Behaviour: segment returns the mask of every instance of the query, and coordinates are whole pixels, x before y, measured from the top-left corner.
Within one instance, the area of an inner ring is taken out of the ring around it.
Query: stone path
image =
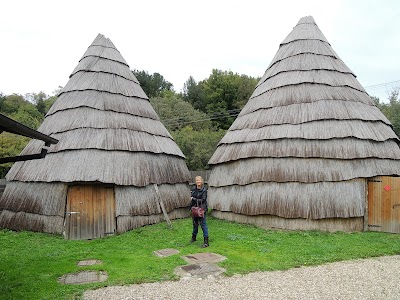
[[[181,257],[189,264],[183,266],[177,267],[174,272],[184,280],[192,278],[204,278],[215,277],[225,272],[225,269],[219,267],[215,264],[226,259],[224,256],[213,253],[199,253],[195,254],[190,254]],[[62,284],[81,284],[106,281],[108,278],[107,272],[103,271],[96,271],[86,270],[76,273],[66,274],[59,278],[58,282]],[[154,254],[161,258],[171,256],[179,253],[179,250],[170,248],[154,251]],[[81,267],[102,264],[102,260],[91,259],[89,260],[83,260],[78,262],[77,265]]]
[[[108,276],[107,272],[103,271],[94,271],[87,270],[76,273],[68,274],[64,275],[58,279],[58,282],[62,284],[81,284],[97,282],[103,282],[107,280]],[[102,264],[102,260],[96,260],[92,259],[94,260],[83,260],[78,262],[77,265],[81,267]]]

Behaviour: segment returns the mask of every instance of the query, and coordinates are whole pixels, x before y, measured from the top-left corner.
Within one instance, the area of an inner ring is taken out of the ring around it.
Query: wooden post
[[[165,207],[163,203],[162,198],[159,192],[159,190],[157,184],[154,184],[154,186],[157,196],[158,202],[164,215],[165,219],[168,224],[170,228],[172,228],[172,224],[165,209]]]
[[[366,231],[368,231],[368,219],[369,209],[368,205],[369,199],[369,180],[372,178],[366,178],[365,181],[365,197],[364,201],[365,205],[364,214],[364,226],[363,230]]]

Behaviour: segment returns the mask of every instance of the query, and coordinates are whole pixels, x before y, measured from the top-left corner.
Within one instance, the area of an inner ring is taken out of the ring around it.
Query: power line
[[[182,120],[182,118],[169,119],[161,120],[164,125],[166,126],[185,125],[189,124],[202,122],[207,121],[216,120],[225,118],[230,117],[235,117],[240,114],[241,109],[237,109],[235,113],[231,113],[227,114],[224,112],[218,113],[221,115],[217,116],[211,116],[207,118],[200,119],[187,121]]]
[[[225,118],[230,117],[237,117],[242,109],[231,109],[233,110],[229,110],[222,112],[215,112],[210,115],[211,114],[207,115],[210,117],[201,119],[184,121],[182,117],[161,120],[164,125],[167,126],[185,125],[207,121],[216,120]],[[366,89],[372,90],[377,89],[379,89],[383,87],[392,86],[398,84],[400,85],[400,80],[396,80],[396,81],[387,82],[378,84],[376,84],[364,87]]]
[[[365,89],[372,90],[380,89],[380,88],[389,86],[398,85],[396,84],[400,85],[400,80],[395,81],[389,82],[377,84],[364,87]]]

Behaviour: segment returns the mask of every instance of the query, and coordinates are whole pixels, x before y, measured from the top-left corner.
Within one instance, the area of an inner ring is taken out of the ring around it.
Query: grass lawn
[[[202,252],[212,252],[220,254],[229,258],[218,264],[227,270],[227,275],[257,271],[282,270],[307,265],[314,265],[330,262],[377,256],[400,254],[400,234],[394,234],[370,232],[352,233],[327,233],[316,231],[295,231],[265,230],[249,225],[244,225],[220,220],[209,217],[208,222],[210,233],[210,248],[200,249],[201,239],[195,244],[189,244],[191,233],[191,219],[186,219],[173,221],[173,229],[169,229],[165,223],[143,227],[120,235],[97,240],[83,241],[64,240],[62,236],[28,232],[16,232],[5,230],[0,231],[0,299],[77,299],[85,290],[105,286],[178,279],[173,272],[174,268],[186,264],[180,255]],[[109,275],[108,282],[77,285],[61,285],[56,280],[66,273],[74,273],[82,270],[105,270]],[[181,252],[177,255],[163,258],[156,257],[152,251],[173,247]],[[104,261],[101,265],[78,267],[77,262],[85,259],[98,259]]]

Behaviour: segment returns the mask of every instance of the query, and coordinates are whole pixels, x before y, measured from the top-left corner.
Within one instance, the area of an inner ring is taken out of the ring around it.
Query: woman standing
[[[196,241],[196,237],[198,232],[199,223],[201,227],[203,232],[204,242],[201,247],[204,248],[209,246],[209,242],[208,229],[206,222],[206,213],[208,208],[207,201],[207,191],[204,185],[204,179],[200,176],[196,176],[195,179],[196,184],[195,188],[191,192],[191,203],[190,207],[198,206],[204,208],[204,217],[201,218],[192,216],[193,225],[192,238],[190,242],[192,243]]]

